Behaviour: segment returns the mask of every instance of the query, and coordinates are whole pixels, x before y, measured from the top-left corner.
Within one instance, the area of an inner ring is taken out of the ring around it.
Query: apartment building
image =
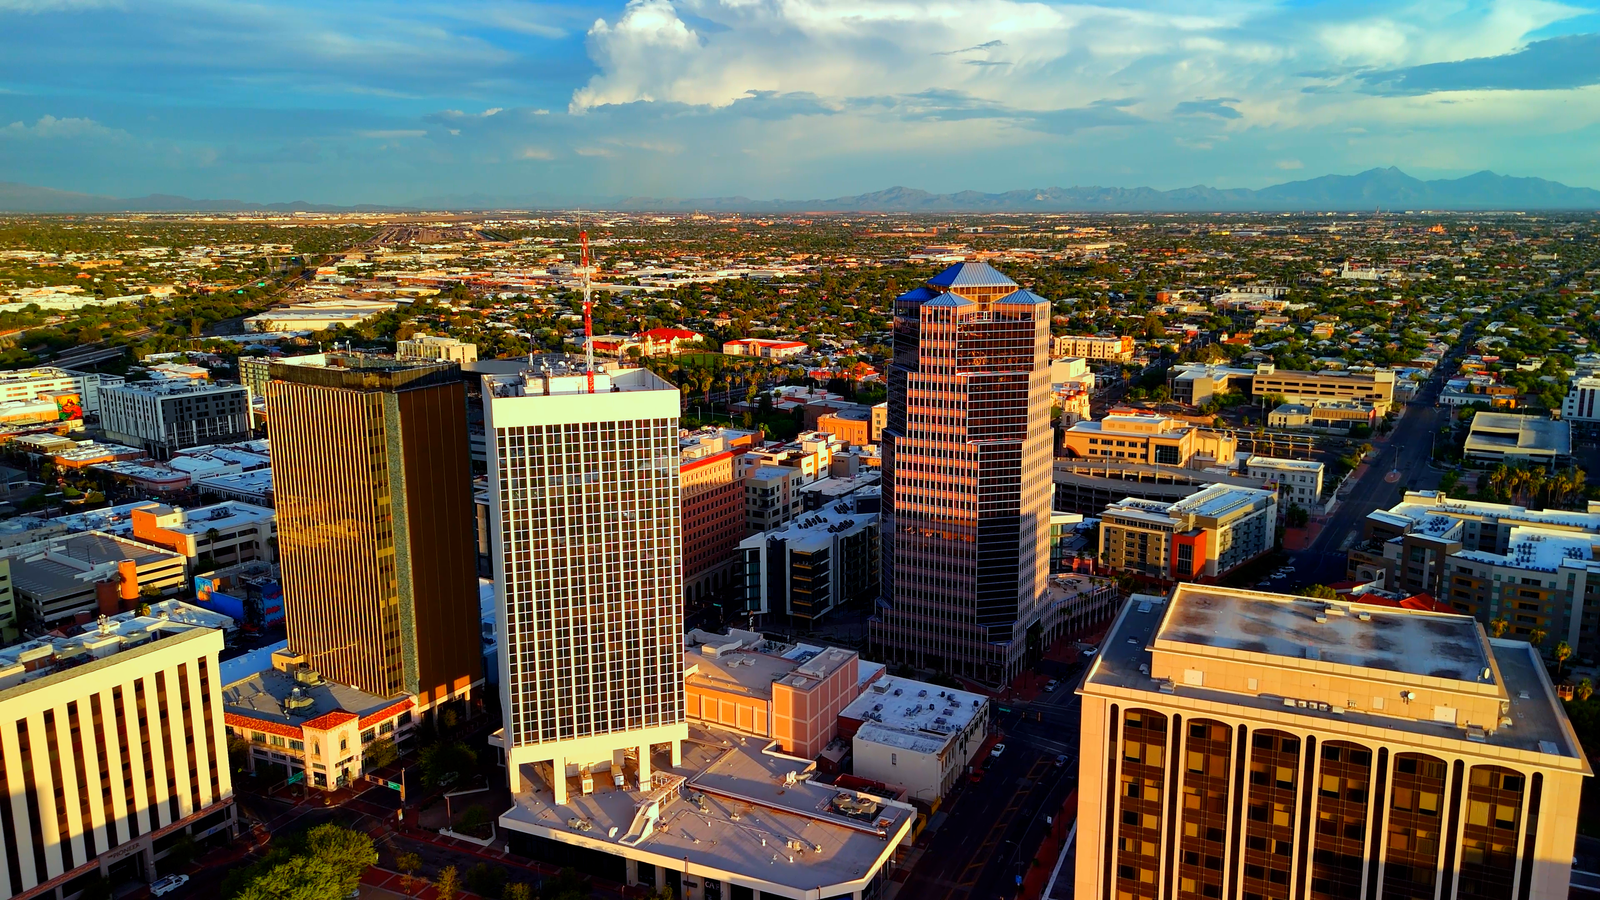
[[[1237,453],[1237,439],[1232,435],[1206,429],[1161,415],[1124,410],[1105,415],[1102,419],[1076,422],[1061,432],[1060,447],[1063,456],[1093,460],[1104,459],[1165,466],[1196,468],[1234,465]]]
[[[1518,506],[1450,499],[1432,491],[1408,491],[1400,505],[1371,513],[1364,524],[1364,540],[1349,551],[1349,574],[1356,579],[1377,582],[1388,590],[1411,594],[1426,593],[1487,625],[1498,619],[1506,623],[1505,635],[1526,638],[1543,631],[1547,647],[1564,640],[1583,658],[1600,654],[1600,511],[1529,510]]]
[[[1590,426],[1600,422],[1600,411],[1596,411],[1600,404],[1600,377],[1591,374],[1574,377],[1570,383],[1569,390],[1563,401],[1561,412],[1561,419]]]
[[[1215,484],[1173,504],[1129,498],[1107,507],[1102,515],[1099,551],[1102,563],[1114,570],[1161,582],[1213,580],[1274,548],[1279,501],[1276,492]]]
[[[1132,360],[1135,348],[1134,338],[1130,336],[1099,336],[1061,335],[1050,338],[1050,354],[1052,358],[1077,357],[1093,361],[1126,363]]]
[[[62,368],[45,366],[0,372],[0,404],[34,400],[42,395],[77,395],[84,412],[96,415],[100,413],[100,389],[124,385],[125,379],[121,376],[87,372],[79,372]]]
[[[396,341],[395,357],[410,359],[428,359],[455,363],[461,365],[477,362],[478,358],[478,351],[475,344],[449,337],[428,335],[419,333],[407,340]]]
[[[682,458],[679,467],[682,494],[683,588],[685,601],[697,601],[732,587],[738,567],[738,545],[745,532],[745,484],[740,472],[738,448],[707,455]]]
[[[1082,704],[1075,895],[1095,898],[1235,897],[1265,900],[1360,898],[1545,898],[1567,896],[1581,787],[1592,771],[1536,652],[1523,640],[1490,639],[1470,617],[1181,583],[1167,596],[1135,595],[1125,604],[1079,690]]]
[[[249,437],[251,428],[247,390],[241,385],[224,385],[190,379],[168,379],[100,387],[100,416],[102,428],[109,440],[139,449],[156,459],[166,459],[182,449],[203,445],[241,441]]]
[[[272,509],[233,501],[186,510],[156,503],[149,503],[131,510],[131,535],[134,540],[178,552],[196,566],[204,557],[212,567],[258,560],[270,563],[275,561],[276,512]]]
[[[1320,462],[1284,459],[1253,455],[1245,461],[1246,471],[1251,478],[1260,479],[1276,486],[1281,507],[1298,506],[1308,511],[1320,511],[1325,466]]]
[[[804,471],[797,467],[777,465],[760,465],[746,470],[743,478],[744,492],[745,533],[759,533],[780,527],[804,511],[801,490],[808,481]]]
[[[0,758],[7,796],[0,819],[0,896],[54,899],[76,895],[101,879],[149,881],[165,873],[160,861],[184,838],[199,842],[237,826],[223,721],[218,656],[224,644],[222,631],[173,618],[151,616],[115,623],[103,618],[79,635],[33,640],[0,650]]]
[[[746,610],[751,614],[777,617],[804,627],[815,624],[836,609],[850,603],[864,603],[877,595],[879,584],[879,514],[856,512],[851,503],[841,502],[819,510],[806,512],[780,528],[747,537],[738,545]]]

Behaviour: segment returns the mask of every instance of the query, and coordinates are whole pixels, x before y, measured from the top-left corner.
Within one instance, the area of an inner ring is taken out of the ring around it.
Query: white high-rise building
[[[559,369],[484,378],[485,418],[492,461],[490,475],[495,571],[505,752],[514,794],[532,789],[532,779],[549,785],[557,805],[566,803],[570,779],[586,791],[598,772],[647,786],[651,783],[650,747],[669,744],[671,765],[678,765],[687,730],[683,706],[680,519],[678,430],[680,394],[674,386],[645,369],[593,374],[593,394],[582,371]]]

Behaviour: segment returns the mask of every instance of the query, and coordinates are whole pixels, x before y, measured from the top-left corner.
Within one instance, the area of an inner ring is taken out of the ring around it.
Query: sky
[[[1393,165],[1421,178],[1456,177],[1485,169],[1600,188],[1600,0],[1279,0],[1136,0],[1078,3],[990,0],[648,0],[531,3],[498,0],[0,0],[0,180],[127,198],[152,193],[266,202],[391,203],[470,198],[698,197],[831,198],[901,185],[938,192],[1080,186],[1251,187]]]

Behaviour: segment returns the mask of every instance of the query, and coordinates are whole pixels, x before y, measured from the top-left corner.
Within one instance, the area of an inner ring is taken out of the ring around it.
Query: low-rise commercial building
[[[227,731],[250,742],[249,767],[253,772],[260,763],[283,766],[288,777],[298,773],[305,784],[314,789],[334,790],[354,782],[367,767],[365,750],[381,739],[405,749],[416,724],[414,696],[383,698],[327,680],[307,665],[307,658],[285,649],[272,653],[270,669],[249,673],[229,672],[237,676],[222,688],[222,701]]]
[[[723,635],[694,629],[686,637],[684,660],[685,714],[691,722],[772,740],[783,753],[805,760],[816,756],[837,737],[838,716],[860,693],[860,660],[854,650],[770,641],[757,632],[734,629]]]
[[[991,724],[991,705],[987,696],[893,676],[885,676],[875,681],[839,715],[839,737],[851,741],[854,775],[899,789],[924,807],[936,807],[966,773],[969,765],[983,744]]]
[[[50,538],[43,542],[10,548],[2,552],[10,559],[12,581],[19,605],[19,614],[34,623],[55,624],[83,615],[111,614],[133,608],[146,589],[162,594],[175,592],[186,586],[187,560],[183,555],[103,532],[92,531]]]
[[[855,405],[818,416],[816,429],[853,446],[863,446],[877,442],[872,438],[872,411],[870,407]]]
[[[106,435],[112,441],[140,449],[155,458],[163,459],[182,449],[206,444],[225,443],[244,440],[250,435],[249,404],[246,389],[241,385],[226,385],[183,379],[131,383],[101,389],[101,422]]]
[[[1076,357],[1094,361],[1126,363],[1132,360],[1135,347],[1134,337],[1129,336],[1061,335],[1051,337],[1050,352],[1051,358]]]
[[[1262,480],[1276,486],[1281,507],[1298,506],[1308,511],[1320,511],[1325,466],[1321,462],[1284,459],[1253,455],[1246,460],[1245,467],[1250,477]]]
[[[1276,492],[1215,484],[1173,505],[1129,498],[1106,508],[1101,518],[1100,557],[1110,569],[1161,582],[1214,579],[1271,550],[1275,544],[1278,504]]]
[[[1202,363],[1179,364],[1172,368],[1171,385],[1171,394],[1174,401],[1192,406],[1200,406],[1210,402],[1221,395],[1230,393],[1247,394],[1256,370],[1252,368],[1240,368]]]
[[[1236,474],[1233,470],[1184,468],[1113,459],[1058,459],[1053,462],[1054,510],[1096,517],[1109,505],[1125,498],[1175,503],[1213,484],[1222,484],[1262,489],[1266,481]]]
[[[1359,425],[1374,427],[1382,416],[1375,405],[1361,401],[1317,401],[1309,404],[1283,403],[1273,408],[1268,414],[1268,427],[1296,430],[1300,429],[1348,431],[1351,427]]]
[[[1356,401],[1372,405],[1383,415],[1394,402],[1395,372],[1387,369],[1363,371],[1328,370],[1313,372],[1279,370],[1269,363],[1257,367],[1250,384],[1251,395],[1259,397],[1278,396],[1285,402],[1309,405],[1321,401]]]
[[[0,650],[0,752],[7,786],[4,815],[0,815],[0,894],[21,899],[71,897],[99,882],[149,881],[164,873],[159,864],[184,838],[197,842],[236,829],[230,768],[224,731],[218,656],[225,643],[221,631],[169,617],[148,616],[114,624],[105,620],[80,635],[33,640]]]
[[[104,387],[112,387],[126,383],[122,376],[85,372],[80,372],[58,367],[45,366],[0,372],[0,404],[34,400],[44,395],[59,396],[76,396],[84,412],[97,415],[100,411],[100,390]],[[62,418],[82,418],[78,416],[66,415]]]
[[[1214,431],[1156,414],[1127,411],[1108,413],[1101,419],[1075,423],[1061,433],[1062,455],[1087,459],[1108,459],[1165,466],[1200,468],[1234,465],[1237,451],[1237,439],[1230,434]]]
[[[743,561],[743,585],[746,611],[757,616],[776,615],[812,625],[846,603],[870,600],[879,590],[879,514],[856,512],[852,503],[842,502],[824,509],[807,512],[780,528],[748,536],[738,545]]]
[[[462,364],[476,362],[478,358],[478,351],[475,344],[449,337],[428,335],[419,333],[407,340],[397,341],[395,355],[399,358],[414,358],[447,361]]]
[[[193,564],[199,565],[203,559],[212,567],[256,560],[275,562],[276,517],[273,509],[227,500],[222,503],[187,510],[150,502],[133,510],[131,536],[135,540],[181,553]]]
[[[1523,640],[1490,639],[1470,617],[1195,585],[1178,585],[1169,597],[1136,595],[1123,607],[1079,691],[1082,701],[1075,892],[1077,897],[1479,897],[1534,898],[1567,896],[1582,781],[1593,773],[1536,652]]]
[[[1528,463],[1552,468],[1564,465],[1571,459],[1571,423],[1566,421],[1504,413],[1479,412],[1474,416],[1463,449],[1464,458],[1469,464],[1487,467],[1502,463]]]
[[[804,354],[808,349],[808,345],[803,342],[765,339],[745,338],[722,343],[722,354],[736,356],[747,356],[771,359],[787,359]]]

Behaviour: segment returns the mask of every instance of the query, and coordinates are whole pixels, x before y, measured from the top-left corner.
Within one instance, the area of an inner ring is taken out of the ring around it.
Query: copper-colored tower
[[[894,301],[894,356],[888,372],[888,419],[884,434],[883,600],[871,624],[871,642],[886,660],[946,671],[995,683],[1011,679],[1023,665],[1029,640],[1038,643],[1040,623],[1048,602],[1048,546],[1052,479],[1049,358],[1049,303],[984,263],[963,263],[950,268]]]
[[[470,464],[464,389],[455,364],[342,354],[271,364],[266,396],[289,648],[308,657],[312,667],[329,679],[382,697],[413,693],[421,709],[470,694],[483,677]]]

